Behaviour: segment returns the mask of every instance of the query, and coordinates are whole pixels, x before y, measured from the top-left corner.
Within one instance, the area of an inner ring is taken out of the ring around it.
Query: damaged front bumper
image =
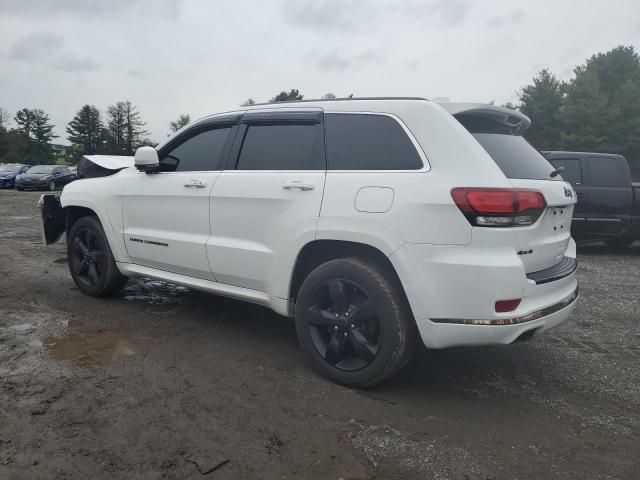
[[[66,218],[64,210],[61,206],[59,197],[53,194],[42,194],[37,204],[41,213],[41,231],[43,243],[47,245],[57,242],[66,230]]]

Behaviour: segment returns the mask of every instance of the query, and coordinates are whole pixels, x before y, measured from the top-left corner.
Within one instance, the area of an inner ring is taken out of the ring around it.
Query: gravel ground
[[[547,334],[513,346],[422,351],[399,377],[375,389],[360,391],[337,386],[311,373],[298,350],[293,322],[262,308],[147,279],[132,280],[123,293],[111,299],[93,299],[78,292],[67,271],[64,243],[44,248],[40,241],[36,193],[0,191],[0,479],[134,478],[297,479],[307,478],[348,479],[640,479],[640,246],[628,252],[613,252],[601,245],[579,249],[581,298],[571,319]]]

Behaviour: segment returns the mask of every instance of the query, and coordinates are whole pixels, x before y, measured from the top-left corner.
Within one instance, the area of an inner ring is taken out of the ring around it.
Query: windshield
[[[551,177],[551,173],[555,170],[551,164],[521,136],[515,135],[503,134],[473,133],[473,135],[489,154],[507,177],[513,179],[563,180],[560,176]]]
[[[39,166],[35,166],[29,169],[26,173],[31,174],[50,174],[52,171],[54,167],[50,166],[45,166],[41,165]]]
[[[5,165],[0,165],[0,172],[17,172],[20,167],[19,165],[15,164],[7,164]]]

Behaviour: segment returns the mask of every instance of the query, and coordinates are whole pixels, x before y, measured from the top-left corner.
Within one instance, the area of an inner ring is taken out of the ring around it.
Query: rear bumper
[[[519,323],[504,325],[489,325],[449,324],[437,323],[430,320],[417,320],[419,330],[423,339],[430,348],[443,348],[457,346],[504,345],[512,343],[525,334],[535,331],[536,334],[547,330],[556,326],[568,318],[575,307],[578,296],[578,288],[568,297],[573,299],[567,304],[565,300],[541,310],[519,318],[524,319]],[[527,320],[526,317],[535,317]],[[561,307],[556,309],[556,305]]]
[[[390,258],[401,280],[424,344],[430,348],[442,348],[455,346],[505,344],[512,343],[521,335],[531,330],[543,331],[556,325],[566,319],[575,307],[578,290],[575,256],[575,243],[571,241],[565,253],[567,268],[558,269],[558,278],[549,281],[555,275],[543,275],[540,283],[526,274],[522,262],[516,253],[503,248],[476,249],[470,246],[442,246],[406,244],[395,252]],[[520,304],[514,312],[500,313],[495,312],[495,301],[521,298]]]

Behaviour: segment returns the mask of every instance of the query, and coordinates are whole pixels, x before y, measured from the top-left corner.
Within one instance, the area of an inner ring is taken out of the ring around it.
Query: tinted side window
[[[620,171],[618,167],[618,163],[615,158],[607,157],[589,157],[587,159],[591,183],[592,186],[603,187],[614,187],[623,186],[623,179]]]
[[[163,171],[212,171],[219,170],[222,153],[231,129],[230,127],[224,127],[205,131],[199,133],[185,141],[165,155],[161,161]]]
[[[273,125],[249,125],[243,141],[236,169],[245,170],[313,170],[324,169],[322,128],[320,124],[277,124]]]
[[[335,170],[415,170],[423,167],[422,161],[416,149],[404,130],[396,120],[388,116],[371,114],[325,114],[328,169]]]
[[[573,185],[580,185],[583,183],[582,168],[579,159],[575,158],[576,159],[553,159],[549,162],[556,168],[563,167],[563,171],[561,173],[561,177]]]

